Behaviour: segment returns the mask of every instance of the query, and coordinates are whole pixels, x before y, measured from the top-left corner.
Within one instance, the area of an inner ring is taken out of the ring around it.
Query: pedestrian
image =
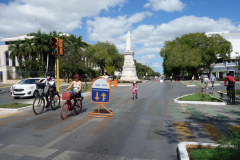
[[[209,79],[206,75],[204,79],[205,84],[205,88],[208,89],[208,85]]]
[[[108,79],[108,76],[105,71],[104,74],[102,77],[106,79]]]
[[[199,82],[201,79],[201,75],[199,75]]]
[[[217,78],[213,75],[215,74],[212,74],[211,79],[212,85],[212,89],[214,89],[214,83],[216,79]]]
[[[195,81],[194,80],[194,76],[193,74],[191,82]]]

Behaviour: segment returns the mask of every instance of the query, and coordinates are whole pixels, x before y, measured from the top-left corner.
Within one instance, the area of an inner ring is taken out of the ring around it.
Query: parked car
[[[37,81],[43,82],[42,81],[46,79],[44,78],[30,78],[28,79],[24,79],[20,81],[20,82],[16,84],[11,86],[10,89],[11,95],[16,99],[20,97],[32,97],[30,96],[36,97],[38,96],[40,92],[36,85]]]

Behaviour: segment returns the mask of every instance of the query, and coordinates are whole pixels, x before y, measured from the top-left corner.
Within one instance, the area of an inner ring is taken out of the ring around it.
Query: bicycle
[[[133,95],[133,101],[136,97],[137,100],[137,92],[134,88],[132,91]]]
[[[37,89],[42,89],[42,93],[36,98],[35,99],[33,102],[33,111],[36,115],[41,114],[46,106],[45,105],[45,99],[48,105],[49,104],[53,110],[56,110],[60,105],[60,97],[58,92],[57,91],[53,92],[52,93],[52,98],[49,94],[47,98],[45,92],[44,94],[45,86],[47,86],[43,83],[39,83],[38,85],[37,83]]]
[[[230,103],[232,100],[232,104],[235,104],[235,91],[233,87],[231,87],[227,94],[228,99],[228,103]]]
[[[75,108],[74,105],[75,104],[71,102],[71,97],[72,93],[70,92],[63,92],[62,95],[62,99],[67,101],[62,105],[60,112],[61,113],[61,117],[63,120],[66,119],[69,113],[69,111],[70,111],[74,110],[76,114],[77,114],[81,113],[82,107],[82,102],[81,97],[77,97],[76,104]]]

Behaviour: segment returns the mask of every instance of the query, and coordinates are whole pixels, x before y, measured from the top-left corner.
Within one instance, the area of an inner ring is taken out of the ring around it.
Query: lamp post
[[[68,50],[68,84],[69,82],[69,58],[70,52]]]
[[[201,55],[201,76],[202,78],[203,72],[203,53],[204,43],[203,43],[200,41]],[[203,79],[201,78],[201,83],[203,83]],[[207,44],[209,44],[209,40],[207,40]],[[197,45],[197,41],[195,41],[195,45]]]

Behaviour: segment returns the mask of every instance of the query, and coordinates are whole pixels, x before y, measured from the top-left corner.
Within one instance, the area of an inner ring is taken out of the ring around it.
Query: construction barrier
[[[117,87],[117,79],[114,79],[114,87]]]
[[[111,80],[108,80],[108,82],[111,89]]]

